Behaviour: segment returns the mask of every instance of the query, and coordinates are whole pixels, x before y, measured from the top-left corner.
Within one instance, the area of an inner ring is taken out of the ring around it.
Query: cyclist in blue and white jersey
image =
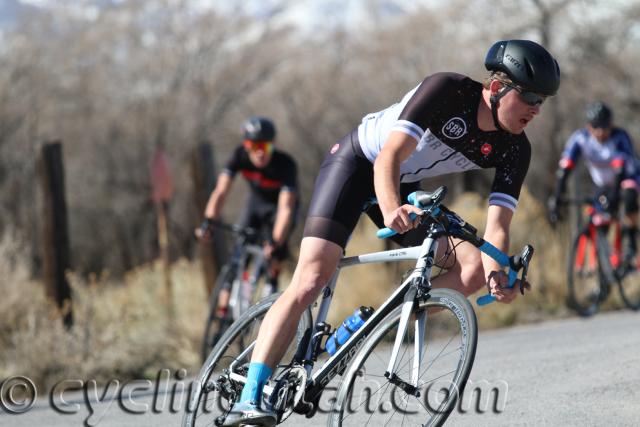
[[[334,273],[350,236],[367,201],[376,196],[378,203],[366,212],[379,227],[387,226],[400,233],[396,241],[403,245],[420,244],[426,235],[426,226],[419,226],[419,220],[410,219],[410,213],[422,214],[421,210],[404,202],[422,178],[475,169],[495,168],[495,176],[489,199],[488,216],[484,238],[506,253],[509,243],[509,227],[529,164],[531,148],[523,129],[537,116],[546,97],[556,94],[561,79],[557,61],[541,46],[528,40],[497,41],[486,54],[485,66],[491,73],[483,84],[457,73],[438,73],[427,77],[392,106],[364,117],[359,127],[331,147],[318,174],[306,221],[298,262],[291,284],[269,310],[261,326],[242,393],[223,425],[253,424],[268,425],[275,423],[275,414],[261,403],[262,389],[293,337],[301,314],[318,296]],[[508,279],[497,263],[466,242],[457,246],[457,257],[446,273],[431,281],[434,287],[450,287],[468,295],[487,285],[498,301],[511,302],[517,294],[506,287]]]
[[[557,183],[555,193],[548,202],[551,223],[557,222],[559,215],[558,199],[560,200],[565,190],[567,179],[579,160],[583,157],[598,194],[606,194],[610,212],[615,212],[621,200],[624,207],[624,221],[622,231],[624,236],[628,236],[626,256],[632,259],[637,251],[636,240],[638,217],[638,191],[640,180],[640,172],[631,137],[624,129],[613,125],[613,112],[607,104],[597,101],[588,105],[586,111],[587,123],[584,127],[575,131],[568,140],[561,157],[557,174]]]

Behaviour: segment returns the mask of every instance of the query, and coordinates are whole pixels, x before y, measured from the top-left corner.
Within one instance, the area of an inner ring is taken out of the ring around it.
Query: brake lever
[[[522,267],[522,271],[519,286],[521,294],[524,295],[524,292],[529,263],[534,253],[534,248],[530,245],[526,245],[520,257],[519,261]]]

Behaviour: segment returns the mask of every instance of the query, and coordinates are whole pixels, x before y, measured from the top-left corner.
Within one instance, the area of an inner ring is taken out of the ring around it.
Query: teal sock
[[[257,362],[252,362],[249,366],[247,377],[247,382],[243,388],[239,402],[245,403],[243,402],[251,401],[259,404],[261,400],[262,391],[272,372],[271,368],[265,364]]]

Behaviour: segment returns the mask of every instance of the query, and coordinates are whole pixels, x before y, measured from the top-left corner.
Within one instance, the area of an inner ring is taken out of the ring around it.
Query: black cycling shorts
[[[277,211],[277,205],[265,200],[258,196],[252,193],[247,204],[247,208],[243,212],[242,216],[238,224],[244,228],[249,227],[270,234],[272,232],[276,217]],[[272,254],[273,259],[281,261],[289,258],[288,237],[283,244],[275,248]],[[295,226],[297,213],[297,207],[290,229],[289,235]]]
[[[361,213],[365,212],[379,228],[384,227],[383,218],[378,205],[368,204],[375,196],[373,176],[373,166],[363,153],[359,143],[357,129],[343,138],[333,147],[321,166],[315,185],[303,233],[303,237],[316,237],[333,242],[344,248],[359,219]],[[421,226],[402,235],[397,235],[391,238],[402,246],[413,246],[421,244],[426,234],[426,226]],[[418,189],[419,182],[405,183],[400,185],[400,194],[404,202],[410,193]]]

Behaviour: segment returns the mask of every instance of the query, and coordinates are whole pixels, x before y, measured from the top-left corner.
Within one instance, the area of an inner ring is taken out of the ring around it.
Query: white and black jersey
[[[523,181],[529,166],[531,150],[529,142],[524,134],[515,135],[500,130],[485,132],[478,129],[477,116],[482,94],[482,85],[465,76],[452,73],[439,73],[426,78],[423,82],[404,96],[401,101],[384,110],[365,116],[358,128],[332,146],[319,171],[305,224],[304,236],[325,239],[344,247],[365,206],[367,213],[379,228],[385,225],[378,205],[371,206],[369,201],[375,197],[373,164],[392,131],[398,130],[412,136],[417,142],[416,150],[400,166],[401,182],[399,191],[403,202],[408,194],[417,189],[419,181],[424,178],[476,169],[495,168],[496,172],[488,203],[515,210]],[[420,245],[427,231],[426,224],[400,236],[391,237],[402,246]]]
[[[384,110],[365,116],[358,128],[358,138],[363,152],[369,161],[373,163],[392,131],[401,131],[413,137],[418,144],[414,152],[400,166],[401,182],[415,182],[425,178],[477,169],[495,168],[496,172],[489,200],[490,204],[500,205],[515,210],[521,187],[529,166],[531,151],[529,141],[524,133],[516,135],[500,130],[485,132],[478,128],[477,117],[482,91],[482,84],[462,75],[453,73],[439,73],[428,77],[419,85],[404,96],[401,101]]]

